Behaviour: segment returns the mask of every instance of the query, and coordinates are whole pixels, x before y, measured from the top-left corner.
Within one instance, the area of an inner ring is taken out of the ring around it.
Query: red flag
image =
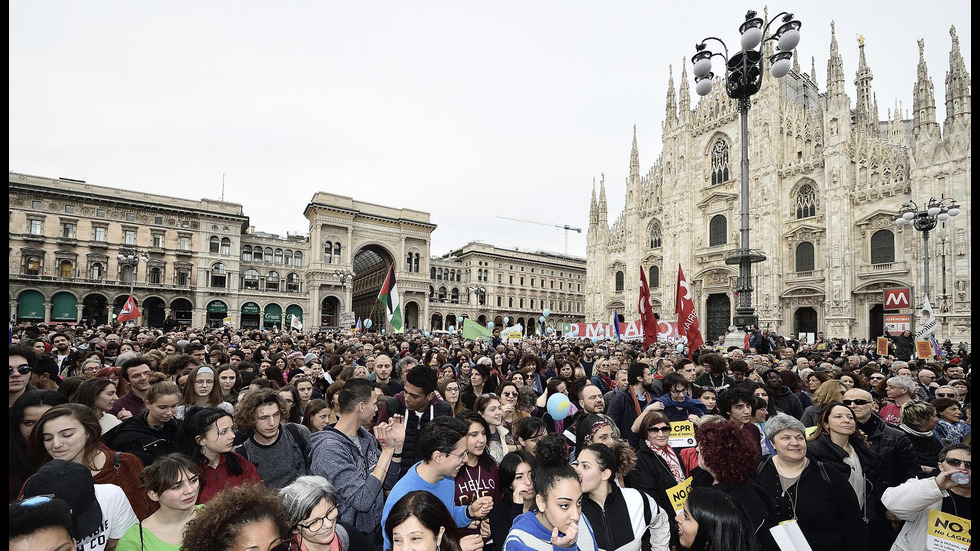
[[[678,315],[677,322],[678,335],[687,336],[689,349],[691,355],[702,346],[704,342],[699,327],[699,323],[690,288],[683,274],[680,264],[679,263],[678,280],[675,302],[675,311]]]
[[[133,296],[130,295],[121,310],[117,317],[117,321],[122,322],[134,320],[142,316],[138,309]]]
[[[641,285],[640,289],[638,307],[638,312],[641,318],[641,322],[644,336],[643,345],[644,351],[657,341],[659,330],[657,320],[655,315],[651,308],[649,287],[644,270],[641,267],[640,272]]]

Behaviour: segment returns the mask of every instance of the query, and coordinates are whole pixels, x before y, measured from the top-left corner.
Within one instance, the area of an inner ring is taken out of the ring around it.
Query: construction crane
[[[566,224],[564,225],[538,221],[502,216],[498,216],[498,218],[522,222],[550,226],[565,230],[564,252],[567,256],[568,252],[568,231],[574,231],[581,234],[583,229],[570,226]]]

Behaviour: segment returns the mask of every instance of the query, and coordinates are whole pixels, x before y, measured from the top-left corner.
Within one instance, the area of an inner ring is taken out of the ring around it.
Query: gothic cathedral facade
[[[749,249],[762,251],[767,259],[752,266],[752,302],[761,327],[788,334],[825,332],[828,336],[867,339],[881,335],[887,318],[882,291],[891,288],[911,287],[914,307],[919,307],[926,297],[923,250],[929,253],[929,299],[940,323],[936,338],[970,342],[971,268],[969,233],[971,225],[971,108],[970,75],[966,70],[955,28],[950,28],[951,47],[945,81],[946,117],[941,126],[936,119],[936,99],[920,42],[912,119],[903,118],[900,104],[881,121],[863,43],[859,43],[855,101],[845,94],[843,64],[834,32],[831,37],[826,90],[819,91],[814,61],[809,75],[803,74],[795,57],[793,70],[780,81],[766,73],[762,89],[753,97],[749,117]],[[677,92],[670,74],[660,158],[641,175],[635,126],[624,210],[609,224],[604,177],[592,192],[587,251],[586,321],[609,320],[615,311],[636,320],[641,270],[648,276],[653,306],[664,320],[673,321],[679,265],[692,288],[704,338],[709,342],[724,334],[735,313],[738,265],[726,265],[725,258],[739,249],[741,139],[738,107],[719,84],[692,109],[686,66]],[[894,221],[901,206],[911,199],[921,208],[932,198],[955,198],[962,212],[929,232],[927,249],[923,233]]]

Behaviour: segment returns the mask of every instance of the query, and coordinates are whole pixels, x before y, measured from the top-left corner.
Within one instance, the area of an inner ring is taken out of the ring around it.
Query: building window
[[[124,230],[124,243],[128,245],[136,245],[136,230]]]
[[[446,287],[442,286],[444,287],[440,287],[439,292],[439,300],[444,302],[447,298],[447,291]]]
[[[712,148],[711,159],[711,181],[712,185],[720,184],[729,180],[729,149],[727,144],[722,140],[718,140]]]
[[[225,288],[227,284],[227,275],[225,266],[223,263],[217,262],[211,266],[210,287],[215,288]]]
[[[42,202],[38,200],[34,200],[33,202],[32,200],[32,209],[37,210],[41,210],[42,208]]]
[[[190,225],[189,222],[190,221],[184,220],[182,221],[181,222],[181,227],[184,228],[189,228]]]
[[[800,187],[796,201],[797,207],[796,218],[801,219],[815,216],[816,212],[816,194],[813,186],[807,184]]]
[[[435,295],[435,290],[433,286],[431,284],[429,287],[429,299],[432,300],[434,299]]]
[[[75,212],[75,209],[73,205],[66,205],[65,208],[65,213],[66,213],[70,214]]]
[[[294,254],[294,266],[298,267],[302,267],[303,263],[303,256],[301,252],[297,250]]]
[[[128,221],[135,221],[135,214],[133,213],[126,213],[125,216],[125,220]]]
[[[180,236],[178,242],[178,249],[182,251],[189,251],[191,248],[190,237],[184,236]]]
[[[96,216],[100,218],[105,218],[106,216],[106,210],[104,209],[97,209],[96,212]]]
[[[190,281],[190,272],[187,270],[178,270],[176,273],[176,284],[180,286],[188,286]]]
[[[513,275],[509,275],[509,284],[512,285],[514,284],[514,277]]]
[[[658,266],[651,266],[649,269],[648,284],[650,288],[659,288],[660,284],[660,272]]]
[[[230,255],[231,244],[231,240],[226,237],[221,239],[220,250],[220,254],[225,255]]]
[[[298,274],[294,273],[289,273],[286,278],[286,291],[296,293],[300,292],[300,279]]]
[[[620,293],[624,291],[624,271],[617,271],[615,275],[615,292]]]
[[[436,275],[437,273],[436,278],[438,280],[442,280],[443,278],[443,269],[442,267],[438,267],[437,270]]]
[[[651,232],[651,241],[650,248],[658,248],[662,247],[662,230],[659,221],[655,221],[652,227]]]
[[[37,236],[43,235],[43,220],[35,219],[30,219],[29,222],[29,234]]]
[[[272,248],[266,247],[264,250],[264,261],[268,263],[272,263],[273,261],[273,252]]]
[[[717,246],[727,244],[727,221],[724,215],[716,215],[710,220],[709,227],[709,246]]]
[[[497,296],[497,307],[502,307],[502,298],[501,296]]]
[[[334,250],[333,254],[334,260],[333,260],[335,264],[341,264],[341,246],[339,242],[334,244]]]
[[[163,223],[163,217],[161,216],[155,216],[154,219],[154,223],[157,225],[162,225]]]
[[[59,267],[59,276],[63,278],[69,278],[73,277],[73,265],[71,261],[67,260],[61,260]]]
[[[25,275],[40,275],[41,267],[41,257],[32,255],[25,258],[24,267],[24,271]]]
[[[120,280],[126,283],[130,283],[135,281],[135,272],[136,266],[129,264],[125,264],[120,267]]]
[[[151,267],[148,272],[148,283],[155,284],[161,284],[163,281],[163,270],[159,267]]]
[[[242,261],[248,262],[252,262],[252,246],[245,245],[242,249],[242,253],[241,257]]]
[[[530,309],[535,309],[535,299],[531,298],[533,299],[530,299],[529,304]]]
[[[813,271],[815,266],[814,255],[814,247],[812,243],[808,242],[804,242],[796,247],[796,272],[804,272]]]
[[[434,267],[430,267],[430,278],[431,280],[435,280],[436,278],[436,267],[432,266]]]
[[[209,240],[209,252],[213,254],[218,254],[220,249],[220,240],[217,236],[212,236]]]
[[[498,284],[502,284],[502,274],[498,274]]]
[[[99,262],[94,262],[90,266],[89,278],[93,280],[100,281],[103,279],[105,271],[104,265]]]
[[[450,295],[450,299],[451,303],[458,304],[459,302],[459,291],[457,288],[453,288]]]
[[[332,263],[332,242],[327,241],[324,245],[324,261],[329,264]]]
[[[247,269],[243,277],[243,282],[242,287],[246,290],[259,290],[259,272],[253,269]]]
[[[63,223],[62,226],[61,236],[64,238],[73,239],[75,238],[76,229],[76,225],[73,223]]]
[[[880,230],[872,235],[871,240],[871,264],[883,264],[895,262],[894,233],[889,230]]]
[[[279,291],[280,283],[280,277],[277,271],[270,271],[266,277],[266,285],[265,287],[267,291]]]
[[[524,277],[521,277],[520,280],[520,285],[523,286],[525,285],[525,281]]]
[[[164,244],[164,235],[159,233],[155,233],[151,235],[152,241],[152,247],[157,248],[163,248]]]
[[[513,302],[513,297],[508,297],[508,306],[509,308],[513,308],[514,300]]]
[[[293,262],[293,253],[292,251],[288,249],[284,251],[284,264],[287,266],[292,266]]]

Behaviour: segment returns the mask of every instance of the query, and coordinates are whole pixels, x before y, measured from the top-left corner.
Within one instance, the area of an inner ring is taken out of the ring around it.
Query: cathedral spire
[[[677,103],[672,72],[672,64],[669,67],[669,77],[666,106],[666,113],[664,123],[664,130],[671,127],[677,122]]]
[[[593,184],[591,197],[590,208],[590,226],[594,225],[597,221],[597,206],[596,185],[595,178],[593,178]]]
[[[636,130],[636,126],[634,123],[633,130],[633,134],[632,147],[630,161],[630,178],[639,177],[639,163]]]
[[[603,231],[608,229],[608,223],[607,206],[604,179],[604,173],[600,173],[600,190],[598,206],[598,215],[600,226]]]
[[[949,30],[952,40],[952,48],[949,55],[949,70],[946,77],[946,120],[944,127],[947,132],[952,128],[950,124],[960,118],[969,129],[971,114],[971,97],[970,88],[971,80],[960,51],[960,42],[954,26]]]
[[[857,130],[870,132],[876,134],[878,122],[875,117],[876,109],[874,105],[874,98],[871,86],[873,75],[867,64],[865,53],[865,39],[862,35],[858,38],[859,50],[859,63],[854,83],[857,91],[856,103],[855,124]]]
[[[691,111],[690,102],[690,91],[686,69],[686,62],[682,59],[681,67],[682,67],[681,83],[679,93],[679,111],[678,116],[681,124],[686,124],[690,122]]]
[[[792,70],[797,74],[801,74],[801,68],[799,62],[799,57],[798,52],[796,48],[794,48],[792,54],[793,52],[792,59],[793,59]]]
[[[833,21],[831,23],[831,37],[830,54],[827,65],[827,96],[842,96],[845,94],[843,64],[840,54],[835,32],[835,25]]]
[[[811,56],[811,80],[815,87],[819,90],[819,85],[817,80],[816,73],[815,56]]]
[[[933,84],[929,76],[926,62],[924,58],[924,39],[918,39],[919,59],[917,69],[917,76],[913,96],[913,109],[914,115],[913,134],[917,135],[928,128],[930,135],[936,127],[935,99],[933,89]]]

